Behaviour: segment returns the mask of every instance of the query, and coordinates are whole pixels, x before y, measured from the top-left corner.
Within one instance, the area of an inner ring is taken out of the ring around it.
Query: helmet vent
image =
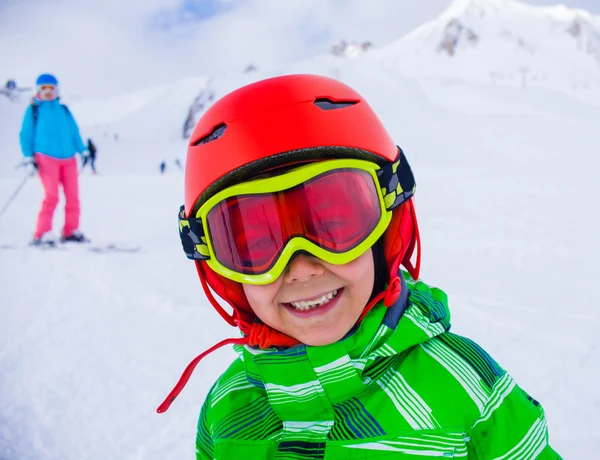
[[[223,123],[214,127],[209,134],[193,142],[191,146],[196,146],[202,144],[206,144],[215,140],[222,137],[227,127],[227,125]]]
[[[358,101],[334,101],[327,98],[319,98],[314,100],[314,104],[318,107],[323,110],[331,110],[340,109],[354,105],[358,103]]]

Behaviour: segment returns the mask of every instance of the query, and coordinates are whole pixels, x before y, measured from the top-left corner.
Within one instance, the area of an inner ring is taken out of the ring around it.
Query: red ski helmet
[[[282,76],[263,80],[240,88],[228,94],[214,104],[200,119],[190,137],[185,170],[185,215],[190,218],[206,200],[219,191],[268,170],[297,163],[336,158],[356,158],[374,162],[382,166],[395,161],[399,156],[399,150],[375,113],[362,96],[345,84],[328,77],[302,74]],[[250,344],[264,348],[275,345],[288,346],[297,343],[295,340],[258,322],[247,302],[241,285],[214,272],[204,262],[196,261],[198,273],[206,294],[219,313],[232,325],[237,325],[250,340]],[[390,284],[398,284],[397,273],[401,263],[408,269],[414,279],[418,278],[420,259],[420,245],[418,227],[412,199],[394,209],[392,220],[384,235],[384,249],[386,261],[391,273]],[[227,314],[211,295],[208,285],[234,308],[233,316]],[[411,262],[411,256],[417,247],[417,261],[414,267]]]

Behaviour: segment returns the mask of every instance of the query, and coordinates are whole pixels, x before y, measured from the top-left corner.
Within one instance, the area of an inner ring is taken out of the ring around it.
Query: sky
[[[171,82],[175,79],[205,74],[217,74],[226,70],[270,63],[292,61],[328,52],[333,44],[341,40],[370,41],[377,46],[385,45],[401,37],[416,27],[440,14],[449,4],[450,0],[430,0],[423,2],[408,0],[379,0],[367,2],[360,0],[191,0],[132,0],[125,2],[114,0],[0,0],[0,80],[14,78],[22,86],[31,85],[39,73],[56,73],[64,90],[75,97],[79,94],[104,96]],[[589,0],[564,0],[567,6],[585,8],[600,15],[600,2]],[[546,0],[528,0],[532,4],[549,5],[556,3]]]

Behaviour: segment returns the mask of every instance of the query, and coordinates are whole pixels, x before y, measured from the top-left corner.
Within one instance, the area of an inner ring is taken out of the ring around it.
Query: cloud
[[[430,0],[416,9],[413,1],[382,0],[371,2],[356,0],[339,1],[335,0],[251,0],[231,1],[220,2],[224,12],[208,18],[201,16],[192,21],[188,16],[177,24],[170,23],[162,32],[164,42],[175,52],[186,55],[188,69],[193,73],[216,72],[226,67],[242,68],[251,62],[260,65],[264,63],[283,62],[305,58],[329,51],[332,45],[341,39],[362,41],[369,40],[380,46],[398,38],[423,22],[434,17],[443,10],[448,0]]]
[[[152,72],[167,76],[166,67],[156,60],[161,58],[153,51],[160,37],[148,25],[157,10],[177,7],[180,2],[173,0],[151,0],[126,2],[61,0],[10,1],[3,3],[0,18],[0,60],[5,78],[16,78],[21,85],[31,84],[39,73],[46,72],[55,73],[64,87],[87,93],[114,91],[146,79],[152,80]]]
[[[397,39],[424,22],[435,17],[449,4],[449,0],[429,0],[423,3],[406,0],[206,0],[0,0],[0,59],[2,71],[0,78],[15,78],[20,85],[30,85],[40,72],[54,72],[61,82],[63,93],[91,96],[102,96],[165,83],[188,76],[219,73],[227,69],[243,69],[251,62],[259,66],[265,63],[292,61],[328,52],[332,45],[341,39],[361,41],[369,40],[379,47]],[[545,0],[532,0],[539,4]]]
[[[125,2],[114,0],[3,0],[0,12],[0,61],[5,74],[0,77],[15,78],[22,85],[30,84],[40,72],[53,72],[59,77],[64,92],[91,95],[102,95],[167,82],[176,78],[223,71],[228,68],[244,68],[248,63],[283,62],[311,56],[328,51],[332,44],[340,39],[372,40],[376,45],[393,40],[441,10],[447,0],[429,0],[427,8],[422,7],[415,13],[413,1],[382,0],[378,2],[319,0],[133,0]]]

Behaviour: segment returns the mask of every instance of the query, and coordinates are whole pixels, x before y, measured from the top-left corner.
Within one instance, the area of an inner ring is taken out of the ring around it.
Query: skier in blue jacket
[[[25,113],[20,134],[21,149],[24,156],[32,161],[34,167],[38,170],[45,194],[38,217],[32,244],[55,244],[54,238],[51,234],[53,214],[59,201],[59,183],[62,184],[66,200],[65,209],[65,221],[62,231],[61,242],[83,242],[87,241],[79,229],[80,213],[77,162],[75,158],[76,153],[84,154],[87,150],[81,138],[77,123],[68,108],[60,102],[58,91],[58,81],[52,74],[42,74],[36,79],[36,95]]]

